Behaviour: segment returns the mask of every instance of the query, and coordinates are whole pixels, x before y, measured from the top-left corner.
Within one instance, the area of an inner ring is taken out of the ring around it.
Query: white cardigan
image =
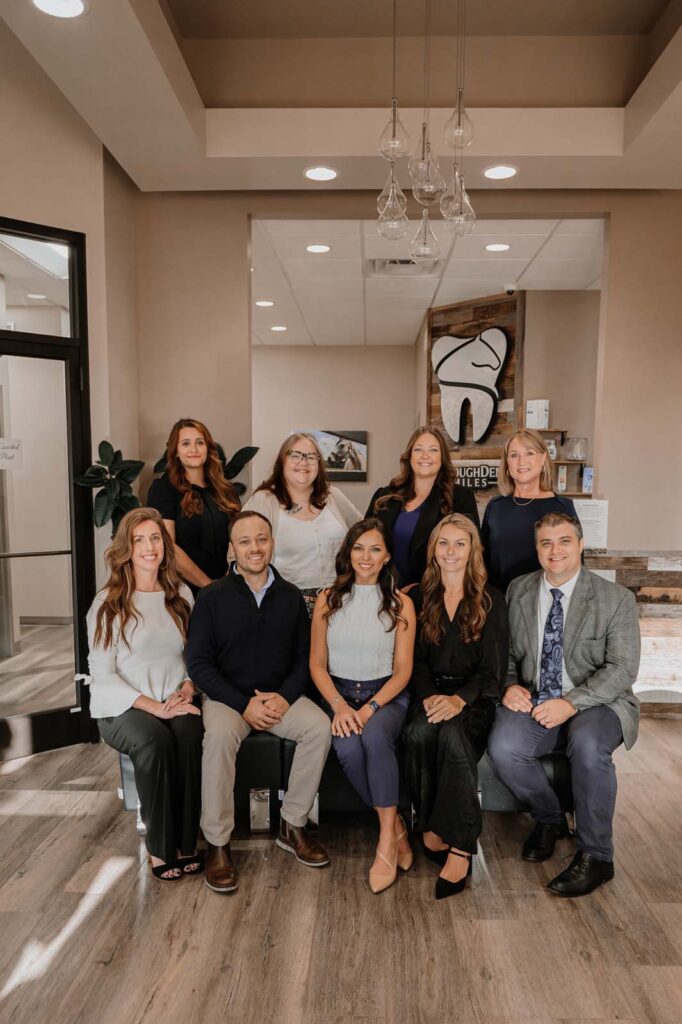
[[[352,503],[338,488],[331,486],[326,506],[346,531],[354,524],[362,519],[361,515]],[[266,517],[271,524],[273,535],[276,535],[281,507],[277,498],[271,491],[259,490],[253,493],[244,506],[245,510],[257,511]]]
[[[131,623],[125,628],[129,647],[121,636],[118,623],[114,623],[112,643],[107,649],[93,643],[97,612],[103,600],[103,592],[97,594],[87,616],[91,699],[90,714],[94,719],[118,716],[131,708],[135,700],[142,694],[162,703],[188,678],[184,658],[184,642],[179,630],[165,606],[164,591],[145,592],[135,591],[134,601],[139,617],[137,624]],[[180,593],[192,607],[193,598],[188,586],[181,585]]]

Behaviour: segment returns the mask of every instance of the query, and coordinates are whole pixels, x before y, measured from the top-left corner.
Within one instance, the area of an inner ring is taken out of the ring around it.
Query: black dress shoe
[[[522,854],[523,859],[533,862],[541,862],[547,860],[553,855],[556,842],[561,838],[569,837],[571,833],[564,819],[560,824],[553,824],[537,823],[523,845]]]
[[[433,850],[426,846],[422,835],[421,843],[423,851],[426,857],[434,863],[442,867],[446,864],[449,851],[447,846],[442,850]]]
[[[467,879],[472,875],[472,855],[450,848],[447,852],[469,861],[467,872],[463,878],[456,882],[453,882],[440,876],[436,881],[434,893],[436,900],[444,899],[463,891],[466,885]]]
[[[601,885],[614,877],[613,861],[606,861],[596,858],[581,849],[575,855],[569,867],[563,871],[548,883],[548,889],[555,894],[564,897],[574,897],[588,894]]]

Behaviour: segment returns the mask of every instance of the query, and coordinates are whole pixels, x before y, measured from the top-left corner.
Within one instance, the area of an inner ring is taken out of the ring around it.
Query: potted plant
[[[126,513],[140,506],[140,501],[132,490],[132,484],[138,477],[144,466],[144,461],[123,459],[121,450],[114,449],[109,441],[103,440],[98,447],[99,459],[74,481],[77,485],[94,489],[101,488],[94,496],[94,522],[97,527],[101,527],[111,520],[113,537],[120,521]]]

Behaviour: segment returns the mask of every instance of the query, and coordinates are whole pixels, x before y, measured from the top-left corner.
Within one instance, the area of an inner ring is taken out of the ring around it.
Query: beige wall
[[[367,430],[369,436],[368,479],[366,483],[351,482],[338,485],[363,514],[375,489],[386,484],[398,470],[398,457],[414,427],[414,350],[412,346],[294,347],[257,346],[253,350],[253,440],[261,448],[253,463],[252,481],[256,485],[270,472],[274,458],[284,438],[295,429],[342,429]]]
[[[110,351],[108,386],[110,409],[110,438],[115,447],[121,449],[125,458],[137,458],[139,451],[139,435],[138,412],[139,405],[136,306],[136,279],[135,212],[138,189],[107,151],[104,151],[103,185],[105,236],[106,286],[106,320]]]
[[[524,399],[548,398],[550,402],[550,426],[568,429],[570,436],[588,438],[590,462],[593,453],[600,305],[601,293],[597,291],[527,291],[526,296],[526,313],[524,359]]]

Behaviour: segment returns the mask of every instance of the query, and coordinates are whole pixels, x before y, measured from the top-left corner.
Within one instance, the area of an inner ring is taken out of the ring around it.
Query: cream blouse
[[[130,709],[138,696],[144,695],[161,702],[165,701],[187,677],[184,655],[184,641],[175,623],[165,607],[164,591],[145,592],[135,591],[134,600],[139,619],[128,624],[125,631],[129,647],[120,634],[118,623],[114,624],[112,643],[108,649],[94,643],[97,612],[103,602],[103,592],[97,595],[87,615],[91,701],[90,712],[93,718],[115,717]],[[181,596],[192,606],[193,598],[190,589],[183,584],[180,589]]]

